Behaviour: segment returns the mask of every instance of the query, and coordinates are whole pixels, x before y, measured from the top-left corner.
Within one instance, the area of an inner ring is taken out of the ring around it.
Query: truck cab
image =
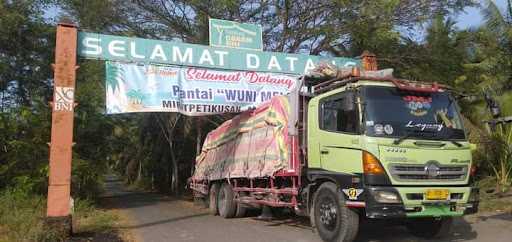
[[[403,219],[414,234],[426,237],[436,236],[450,225],[453,217],[476,212],[478,208],[478,189],[471,187],[470,178],[472,170],[471,151],[458,106],[449,88],[430,83],[418,83],[390,78],[361,78],[347,80],[312,96],[308,103],[306,140],[307,146],[307,177],[311,184],[319,184],[321,180],[327,179],[335,182],[345,204],[360,216],[372,219],[395,218]],[[329,227],[329,219],[318,219],[312,222],[327,231]],[[313,211],[315,206],[329,210],[328,202],[322,205],[310,205]],[[326,212],[317,209],[316,213],[326,214]]]

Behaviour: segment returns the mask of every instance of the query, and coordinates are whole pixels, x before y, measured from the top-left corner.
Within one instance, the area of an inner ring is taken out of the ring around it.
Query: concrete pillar
[[[71,232],[70,196],[71,168],[73,137],[73,125],[74,109],[76,105],[74,101],[76,68],[77,40],[77,29],[75,25],[68,23],[59,23],[57,27],[56,40],[54,71],[54,88],[53,101],[51,102],[52,114],[52,121],[49,163],[49,180],[47,210],[47,225],[55,227],[59,230],[67,233]]]

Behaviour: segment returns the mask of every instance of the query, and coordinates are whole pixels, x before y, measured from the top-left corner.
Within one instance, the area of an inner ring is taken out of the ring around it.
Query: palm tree
[[[510,42],[512,31],[511,33],[512,23],[512,9],[511,0],[507,0],[507,8],[505,13],[502,13],[501,11],[494,1],[490,0],[485,1],[487,6],[482,9],[482,13],[487,27],[494,31],[497,34],[509,40]]]
[[[508,89],[512,89],[512,68],[512,61],[510,57],[512,54],[512,0],[507,0],[507,7],[504,13],[501,11],[494,1],[490,0],[486,0],[486,6],[481,10],[485,21],[485,26],[497,41],[497,48],[499,52],[501,52],[499,56],[496,56],[497,60],[497,64],[502,68],[497,69],[503,72],[504,75],[502,80],[500,80],[499,86]]]
[[[494,1],[487,0],[482,12],[485,22],[485,29],[481,30],[489,34],[490,37],[495,40],[495,47],[486,49],[489,51],[487,58],[482,62],[488,71],[487,82],[481,83],[488,88],[493,86],[492,90],[496,91],[496,96],[502,107],[503,115],[512,115],[511,111],[506,107],[512,106],[512,61],[510,57],[512,54],[512,0],[507,0],[507,8],[503,13]],[[489,135],[489,139],[485,147],[488,162],[496,178],[496,192],[504,192],[510,184],[512,176],[512,126],[509,124],[499,124],[493,132]]]

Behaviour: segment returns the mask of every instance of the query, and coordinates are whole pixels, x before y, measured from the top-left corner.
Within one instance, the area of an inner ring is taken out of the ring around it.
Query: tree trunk
[[[170,149],[171,163],[172,168],[171,187],[171,193],[176,194],[178,194],[178,185],[179,177],[178,166],[177,162],[173,148],[173,143],[171,142],[169,142]]]
[[[139,160],[139,167],[138,172],[137,181],[140,181],[142,177],[142,162],[143,161]]]
[[[197,135],[196,138],[196,152],[195,156],[197,157],[201,152],[202,130],[202,123],[203,119],[200,117],[199,117],[196,124]],[[195,168],[195,159],[192,160],[191,171],[191,175],[193,175]]]

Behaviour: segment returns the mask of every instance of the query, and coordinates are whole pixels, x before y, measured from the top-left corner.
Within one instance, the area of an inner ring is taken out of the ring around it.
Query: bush
[[[30,193],[23,189],[10,188],[0,192],[0,230],[3,230],[0,234],[0,241],[4,240],[7,241],[59,241],[59,239],[53,231],[44,230],[42,218],[44,218],[46,209],[46,198],[38,195],[29,195]]]
[[[63,241],[63,238],[59,238],[57,233],[44,227],[44,222],[46,207],[46,197],[38,195],[33,195],[23,188],[11,188],[0,191],[0,242],[6,241]],[[118,220],[118,217],[109,211],[97,209],[90,200],[75,199],[73,219],[74,225],[74,233],[80,236],[80,234],[98,234],[108,232],[112,232],[114,223]]]
[[[506,192],[506,189],[511,185],[512,173],[512,127],[507,126],[503,125],[498,125],[495,131],[491,133],[489,141],[484,144],[488,164],[496,179],[496,192],[502,193]]]
[[[74,158],[72,162],[71,191],[73,197],[92,200],[97,199],[97,196],[102,193],[102,188],[104,180],[104,175],[107,169],[105,165],[101,161],[95,162],[91,160],[85,160],[78,158]]]

